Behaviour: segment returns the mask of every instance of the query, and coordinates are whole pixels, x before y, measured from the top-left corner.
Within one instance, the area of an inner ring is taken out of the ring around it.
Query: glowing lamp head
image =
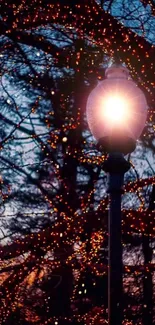
[[[95,89],[91,93],[88,98],[87,105],[87,118],[90,129],[95,138],[99,141],[102,139],[108,139],[108,141],[115,143],[116,138],[123,142],[127,147],[129,140],[134,142],[138,139],[142,132],[145,125],[147,114],[147,105],[145,97],[143,93],[129,77],[129,71],[125,67],[119,66],[112,66],[106,70],[106,79],[99,83]],[[133,148],[126,148],[126,150],[122,148],[122,152],[124,151],[126,153],[133,150]]]

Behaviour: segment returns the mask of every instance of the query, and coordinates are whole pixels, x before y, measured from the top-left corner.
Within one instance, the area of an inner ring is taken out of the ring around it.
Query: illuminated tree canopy
[[[107,177],[102,169],[102,165],[107,156],[106,152],[100,152],[88,128],[85,111],[87,99],[90,92],[104,77],[105,68],[113,62],[119,62],[127,66],[132,77],[145,94],[149,108],[147,123],[136,149],[127,159],[131,161],[132,167],[126,175],[122,207],[122,233],[123,247],[124,325],[135,324],[152,325],[155,320],[155,312],[153,308],[155,273],[154,247],[155,243],[155,187],[154,165],[155,143],[154,139],[155,121],[154,107],[155,103],[155,2],[138,0],[111,0],[100,1],[90,0],[33,1],[26,0],[20,1],[0,0],[0,75],[0,124],[1,128],[0,163],[0,183],[1,199],[0,214],[1,228],[0,265],[1,281],[0,300],[0,324],[45,325],[89,324],[94,325],[107,324],[107,251],[108,233],[107,224],[108,214]]]

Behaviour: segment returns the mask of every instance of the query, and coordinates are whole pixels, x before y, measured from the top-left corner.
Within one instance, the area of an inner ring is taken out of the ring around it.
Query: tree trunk
[[[143,281],[143,325],[153,325],[153,282],[152,275],[150,271],[145,270],[144,272]],[[143,235],[142,238],[142,247],[144,259],[144,265],[146,265],[152,262],[153,253],[153,249],[150,246],[150,242],[149,229],[147,229],[147,234]],[[153,186],[153,188],[150,200],[148,211],[153,211],[155,207],[155,186]],[[149,224],[149,219],[148,221],[148,226]]]

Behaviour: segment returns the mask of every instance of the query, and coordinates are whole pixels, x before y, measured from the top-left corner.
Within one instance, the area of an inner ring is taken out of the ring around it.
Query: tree
[[[2,142],[1,146],[2,200],[2,231],[11,241],[9,245],[2,242],[1,251],[2,266],[1,299],[2,306],[0,310],[1,324],[49,324],[80,323],[99,324],[107,319],[107,217],[108,201],[106,191],[106,177],[102,170],[102,163],[107,155],[99,152],[88,130],[85,114],[85,108],[88,95],[91,90],[104,76],[104,70],[109,61],[118,59],[129,67],[131,73],[145,93],[150,107],[147,125],[136,152],[136,166],[127,174],[123,207],[124,282],[124,318],[126,322],[131,321],[135,324],[141,321],[146,325],[148,312],[153,313],[151,304],[146,298],[146,284],[151,283],[154,266],[149,252],[154,242],[154,212],[147,210],[151,188],[154,181],[154,172],[150,166],[151,155],[154,155],[154,114],[153,110],[154,100],[154,65],[153,26],[153,17],[143,1],[134,1],[134,11],[129,6],[129,1],[105,1],[100,4],[94,1],[43,1],[33,4],[29,0],[22,2],[7,1],[7,5],[1,2],[1,93],[1,132]],[[134,16],[136,8],[145,13],[138,18]],[[148,271],[148,282],[144,279]],[[143,313],[143,305],[148,305]],[[150,242],[146,241],[149,232]],[[146,258],[143,264],[142,255]],[[110,13],[106,12],[107,5]],[[123,7],[122,16],[119,14]]]

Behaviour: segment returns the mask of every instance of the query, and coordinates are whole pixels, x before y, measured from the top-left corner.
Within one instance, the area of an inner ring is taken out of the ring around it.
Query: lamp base
[[[115,136],[110,136],[112,137],[107,136],[100,139],[99,138],[98,144],[98,148],[100,151],[109,153],[118,152],[122,153],[125,155],[130,153],[134,151],[136,147],[136,140],[135,142],[132,138],[123,136],[119,137],[117,135]]]
[[[122,153],[116,153],[112,152],[114,153],[110,153],[106,161],[104,161],[102,168],[105,172],[107,172],[111,174],[119,174],[119,175],[118,179],[121,179],[121,177],[120,175],[123,175],[130,169],[131,165],[129,161],[126,161]],[[116,185],[117,188],[118,184],[117,183],[119,183],[117,179]]]

